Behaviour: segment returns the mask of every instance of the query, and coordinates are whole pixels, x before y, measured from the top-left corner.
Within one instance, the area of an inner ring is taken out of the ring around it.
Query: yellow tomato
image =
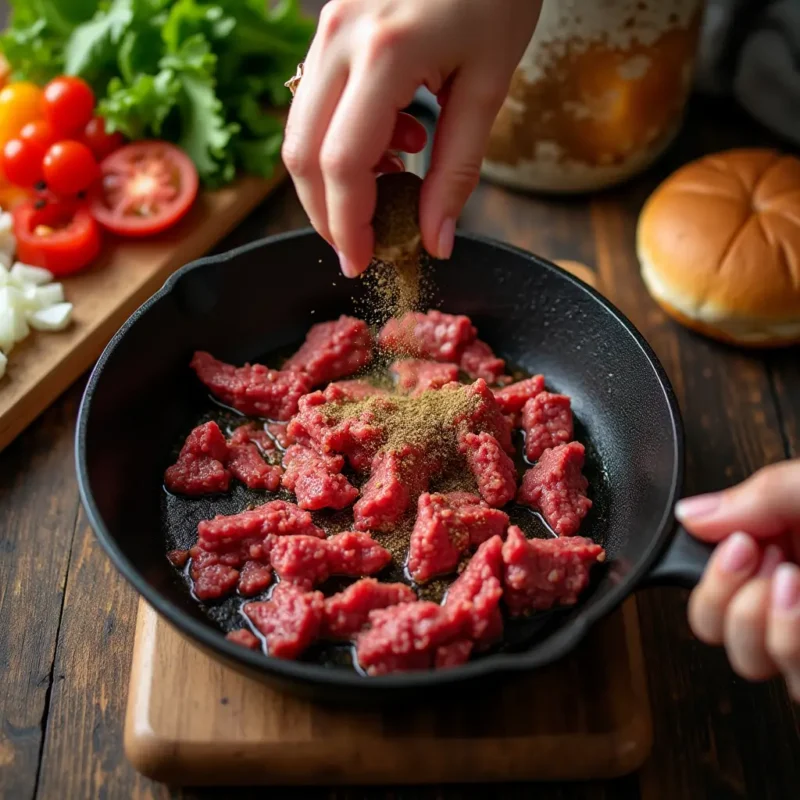
[[[0,144],[16,136],[25,124],[43,118],[43,94],[41,89],[32,83],[24,81],[10,83],[0,91]]]

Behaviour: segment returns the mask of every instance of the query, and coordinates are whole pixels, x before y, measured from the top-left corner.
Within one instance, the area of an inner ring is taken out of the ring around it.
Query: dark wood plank
[[[79,503],[72,462],[72,443],[69,431],[76,413],[79,392],[73,389],[43,416],[36,426],[17,439],[0,458],[0,517],[3,529],[0,535],[0,703],[0,796],[20,799],[34,796],[50,687],[50,681],[72,538]]]
[[[81,508],[73,548],[57,651],[38,793],[39,798],[88,797],[120,798],[163,798],[169,796],[165,788],[139,777],[123,758],[121,721],[124,714],[132,638],[136,616],[137,597],[110,562],[95,537]]]
[[[643,798],[714,796],[719,797],[787,797],[800,781],[800,729],[783,686],[777,681],[755,686],[735,678],[722,652],[704,647],[693,639],[686,624],[685,592],[665,590],[642,593],[643,631],[655,725],[654,756],[642,772]],[[760,467],[786,456],[780,416],[773,400],[770,378],[762,357],[717,345],[688,332],[668,320],[649,298],[639,278],[633,247],[636,217],[644,199],[659,179],[684,161],[722,146],[726,120],[719,120],[721,136],[708,135],[717,128],[713,122],[687,132],[653,173],[620,189],[605,193],[591,203],[599,269],[606,291],[648,339],[669,372],[682,406],[687,436],[687,493],[714,490],[741,480]]]

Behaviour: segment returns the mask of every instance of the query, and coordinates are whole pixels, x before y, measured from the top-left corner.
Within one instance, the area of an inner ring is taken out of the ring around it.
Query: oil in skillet
[[[220,514],[234,514],[274,499],[293,500],[293,495],[285,490],[271,492],[251,490],[234,481],[229,492],[219,495],[195,498],[173,495],[163,490],[161,520],[166,552],[173,549],[188,549],[196,542],[198,522]],[[594,506],[582,526],[581,535],[588,536],[605,546],[607,479],[597,452],[580,421],[575,418],[575,436],[587,448],[584,473],[589,481],[589,494]],[[386,582],[400,581],[410,584],[422,599],[440,603],[457,575],[443,576],[423,586],[414,585],[405,569],[408,538],[414,523],[413,508],[394,532],[395,547],[391,546],[385,534],[377,534],[375,538],[394,552],[391,564],[377,577]],[[269,599],[276,583],[257,596],[245,598],[237,593],[214,603],[202,603],[193,596],[188,565],[173,574],[186,593],[187,602],[226,632],[246,626],[263,642],[263,637],[252,627],[241,609],[246,602]],[[546,634],[553,622],[571,610],[538,612],[525,620],[506,620],[504,641],[496,650],[513,650],[530,646],[536,639]],[[171,454],[174,461],[189,429],[213,419],[227,435],[249,419],[210,398],[208,406],[201,414],[188,421],[185,431]],[[348,644],[319,643],[307,650],[300,660],[337,668],[354,668],[352,649]],[[528,538],[546,538],[556,536],[539,513],[513,502],[504,509],[509,515],[511,524],[518,525]],[[341,511],[325,510],[311,513],[315,522],[329,535],[353,528],[352,508]],[[387,389],[393,382],[383,359],[379,369],[357,375]],[[515,461],[520,476],[530,465],[524,457],[524,433],[514,431]],[[319,588],[327,596],[343,589],[356,579],[332,578]],[[295,345],[270,354],[261,362],[278,366],[297,349]],[[509,372],[516,381],[528,377],[530,373],[509,366]],[[347,479],[359,487],[365,479],[347,468]],[[280,460],[282,450],[276,440],[276,448],[266,459],[274,463]],[[431,491],[446,491],[451,487],[433,483]],[[468,382],[467,376],[461,376],[462,382]]]

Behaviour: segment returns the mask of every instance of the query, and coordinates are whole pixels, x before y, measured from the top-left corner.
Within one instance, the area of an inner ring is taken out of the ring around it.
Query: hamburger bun
[[[756,347],[784,346],[800,342],[800,159],[767,149],[739,149],[711,155],[683,166],[661,184],[647,200],[638,219],[636,243],[643,281],[656,302],[680,323],[710,337],[735,344]]]

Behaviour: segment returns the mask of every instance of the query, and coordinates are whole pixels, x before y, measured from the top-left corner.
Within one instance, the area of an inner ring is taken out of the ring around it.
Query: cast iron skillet
[[[261,240],[219,256],[201,259],[181,269],[126,322],[102,354],[90,378],[79,412],[76,442],[77,471],[82,499],[95,532],[115,565],[159,614],[206,651],[239,669],[318,699],[355,701],[397,699],[422,689],[440,690],[469,680],[532,669],[553,661],[574,648],[592,626],[637,588],[654,582],[695,585],[707,560],[708,550],[674,527],[672,510],[681,490],[683,463],[682,423],[673,391],[653,352],[633,326],[603,297],[553,264],[523,251],[476,236],[458,235],[452,259],[434,267],[442,310],[470,315],[485,340],[502,356],[532,373],[544,373],[552,389],[570,394],[583,441],[590,442],[592,493],[597,509],[583,530],[604,540],[610,560],[576,609],[551,613],[529,638],[517,636],[516,649],[480,658],[456,669],[367,679],[348,669],[270,659],[226,641],[218,628],[202,614],[167,562],[159,515],[163,473],[175,443],[186,434],[208,400],[188,366],[193,350],[203,349],[235,365],[300,341],[311,324],[353,311],[353,296],[364,290],[361,282],[342,278],[330,247],[312,231],[301,231]]]

